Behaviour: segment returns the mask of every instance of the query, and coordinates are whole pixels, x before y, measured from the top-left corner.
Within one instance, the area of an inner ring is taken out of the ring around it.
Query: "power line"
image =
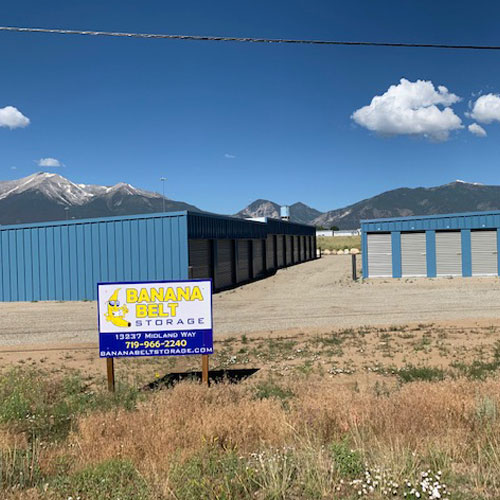
[[[159,34],[145,33],[136,33],[78,30],[73,30],[53,28],[38,28],[22,27],[0,26],[0,31],[6,32],[39,33],[69,35],[79,35],[132,38],[157,39],[203,41],[234,42],[257,43],[286,44],[324,45],[343,46],[368,46],[379,47],[424,48],[466,50],[500,50],[500,45],[471,45],[449,44],[423,43],[383,42],[359,41],[314,40],[300,39],[278,39],[246,37],[210,36],[198,35]]]

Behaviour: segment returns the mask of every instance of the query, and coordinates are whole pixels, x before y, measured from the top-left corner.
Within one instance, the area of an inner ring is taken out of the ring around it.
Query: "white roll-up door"
[[[497,245],[497,230],[489,230],[487,231],[472,231],[471,236],[472,276],[498,276]]]
[[[462,276],[462,260],[461,237],[461,231],[449,231],[447,232],[436,232],[436,272],[437,276]]]
[[[401,254],[402,276],[405,277],[423,277],[427,276],[426,251],[426,233],[401,233]]]
[[[384,234],[367,234],[368,258],[368,271],[369,277],[392,277],[392,267],[391,234],[386,233]]]

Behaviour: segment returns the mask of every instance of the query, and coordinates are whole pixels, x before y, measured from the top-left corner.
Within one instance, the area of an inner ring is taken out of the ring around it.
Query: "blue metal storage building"
[[[315,240],[313,227],[270,220],[263,223],[215,215],[184,212],[163,213],[4,226],[0,226],[0,301],[79,300],[94,300],[96,296],[96,283],[102,281],[138,281],[187,279],[188,277],[213,278],[215,289],[222,289],[260,277],[274,271],[276,259],[272,253],[273,264],[267,262],[268,254],[267,239],[290,234],[305,249],[299,262],[315,258]],[[306,256],[306,239],[308,251]],[[231,251],[224,253],[229,247]]]
[[[418,277],[463,276],[499,276],[500,266],[499,248],[500,234],[500,211],[489,211],[452,214],[365,220],[361,221],[363,277],[392,277],[397,278],[414,276]]]

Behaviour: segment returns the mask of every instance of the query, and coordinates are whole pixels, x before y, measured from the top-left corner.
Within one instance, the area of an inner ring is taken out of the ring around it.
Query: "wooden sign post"
[[[207,355],[202,355],[202,384],[209,385],[209,356]]]
[[[107,370],[107,377],[108,391],[113,392],[115,392],[115,383],[114,362],[114,358],[110,357],[112,358],[106,358]]]

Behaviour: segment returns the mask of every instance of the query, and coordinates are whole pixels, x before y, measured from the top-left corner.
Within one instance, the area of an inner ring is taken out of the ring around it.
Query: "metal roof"
[[[131,220],[146,219],[168,217],[174,217],[185,216],[189,213],[186,211],[179,211],[175,212],[151,213],[133,215],[115,216],[92,218],[78,219],[60,220],[44,222],[39,222],[19,224],[0,225],[0,231],[5,230],[37,228],[51,227],[73,225],[93,223],[104,222],[113,222]]]
[[[458,217],[462,217],[496,215],[500,215],[500,210],[495,210],[493,211],[483,211],[469,212],[449,213],[445,214],[423,215],[400,217],[386,218],[363,219],[359,222],[363,223],[384,222],[404,221],[411,220],[420,220],[440,218]]]
[[[188,239],[264,239],[270,234],[315,235],[315,227],[279,220],[266,218],[262,221],[257,221],[228,216],[202,212],[178,211],[176,212],[167,212],[93,218],[63,220],[7,225],[0,226],[0,231],[55,227],[64,226],[74,226],[91,223],[114,222],[120,222],[124,221],[178,217],[187,217],[188,233]]]
[[[471,212],[448,214],[440,214],[425,216],[418,216],[362,220],[361,224],[363,232],[398,231],[448,230],[472,229],[495,228],[500,228],[500,211]]]

